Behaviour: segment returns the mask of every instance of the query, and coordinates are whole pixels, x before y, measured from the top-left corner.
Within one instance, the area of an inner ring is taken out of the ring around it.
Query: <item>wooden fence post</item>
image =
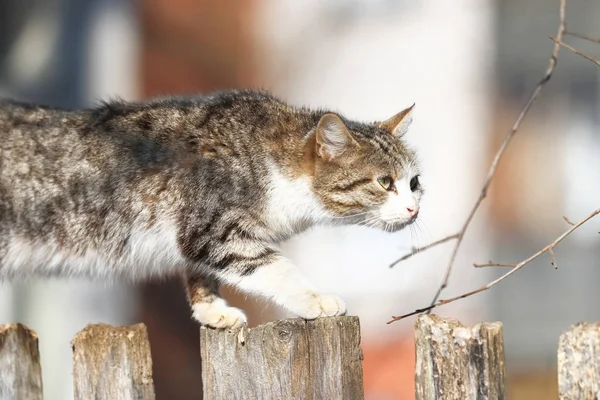
[[[235,335],[223,330],[201,327],[201,352],[203,376],[204,400],[229,399],[300,399],[304,400],[337,399],[359,400],[364,398],[362,375],[362,352],[360,348],[360,330],[358,317],[328,317],[310,321],[299,319],[288,319],[262,325],[248,330],[242,344]]]
[[[416,362],[415,383],[417,400],[447,399],[465,400],[506,399],[505,378],[505,363],[502,330],[502,324],[498,322],[477,324],[472,328],[463,327],[457,320],[431,315],[422,315],[417,319],[415,331],[416,351]]]
[[[572,327],[560,336],[558,352],[558,376],[559,396],[560,400],[571,400],[600,399],[600,323],[581,323]]]
[[[5,400],[18,400],[23,399],[40,400],[43,398],[42,387],[42,379],[40,361],[40,357],[38,347],[38,338],[35,332],[21,324],[12,324],[8,325],[0,325],[0,399]]]
[[[128,400],[132,399],[141,400],[151,400],[155,399],[152,375],[152,365],[149,342],[145,325],[139,324],[132,326],[118,327],[102,324],[86,326],[83,330],[76,334],[72,341],[74,364],[73,368],[74,380],[74,396],[76,400],[86,400],[90,399],[103,400]]]

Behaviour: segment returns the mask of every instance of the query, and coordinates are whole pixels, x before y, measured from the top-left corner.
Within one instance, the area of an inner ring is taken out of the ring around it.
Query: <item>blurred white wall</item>
[[[391,326],[384,325],[390,316],[405,313],[428,304],[442,279],[451,248],[449,244],[421,254],[389,270],[388,264],[415,246],[423,245],[457,231],[479,193],[489,161],[486,150],[490,124],[490,98],[493,75],[493,5],[491,1],[469,0],[450,2],[443,0],[415,1],[322,1],[284,2],[272,0],[265,2],[257,32],[268,44],[263,57],[267,66],[264,85],[293,103],[329,107],[357,120],[383,120],[416,101],[416,119],[405,139],[418,150],[423,166],[422,181],[427,191],[422,202],[421,224],[396,234],[388,234],[364,228],[316,229],[286,243],[283,248],[321,290],[340,294],[348,302],[349,313],[360,316],[364,334],[395,335],[401,328],[412,328],[412,320]],[[486,210],[484,206],[468,234],[458,258],[450,287],[441,298],[479,286],[489,277],[487,271],[474,270],[472,261],[488,259],[489,239],[484,227]],[[484,294],[471,301],[465,300],[437,310],[468,321],[482,318],[488,304]]]

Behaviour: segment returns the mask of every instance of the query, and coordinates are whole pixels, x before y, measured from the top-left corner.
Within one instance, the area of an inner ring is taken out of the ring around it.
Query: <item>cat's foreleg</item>
[[[252,266],[245,265],[244,261],[240,260],[218,273],[218,277],[224,282],[232,285],[243,292],[269,298],[281,306],[289,310],[293,313],[305,319],[314,319],[318,317],[342,315],[346,313],[346,305],[338,296],[329,294],[319,294],[290,261],[278,253],[271,253],[264,264],[257,263],[256,257],[252,259]]]
[[[207,325],[216,328],[223,328],[236,329],[247,323],[247,318],[243,311],[237,308],[229,306],[225,300],[219,295],[219,284],[215,278],[209,277],[195,273],[191,273],[186,276],[187,295],[192,310],[194,319],[203,325]]]

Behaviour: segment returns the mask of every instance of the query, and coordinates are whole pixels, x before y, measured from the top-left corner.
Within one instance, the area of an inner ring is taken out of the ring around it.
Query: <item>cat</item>
[[[402,138],[412,121],[413,106],[382,122],[362,123],[349,120],[338,113],[290,106],[265,91],[233,90],[202,96],[159,98],[137,103],[110,101],[92,109],[68,110],[5,100],[0,100],[0,280],[12,280],[38,276],[49,276],[138,281],[175,275],[184,276],[193,317],[201,324],[217,328],[238,328],[248,323],[243,310],[229,306],[219,294],[220,284],[232,285],[242,292],[263,296],[305,319],[346,314],[346,305],[338,296],[318,293],[275,245],[313,226],[351,224],[366,225],[392,232],[401,229],[416,220],[423,189],[419,180],[419,161]]]

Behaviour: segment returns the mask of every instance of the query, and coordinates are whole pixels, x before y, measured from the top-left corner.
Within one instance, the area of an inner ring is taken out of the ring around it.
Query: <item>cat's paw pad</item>
[[[237,329],[248,323],[247,322],[247,318],[243,311],[237,308],[226,305],[228,304],[222,299],[217,299],[210,303],[197,303],[192,305],[193,317],[203,325],[207,325],[214,328],[223,329]]]
[[[302,299],[302,300],[292,311],[299,315],[301,317],[307,319],[314,319],[319,317],[344,315],[346,312],[346,306],[343,300],[339,297],[335,295],[311,293]]]

